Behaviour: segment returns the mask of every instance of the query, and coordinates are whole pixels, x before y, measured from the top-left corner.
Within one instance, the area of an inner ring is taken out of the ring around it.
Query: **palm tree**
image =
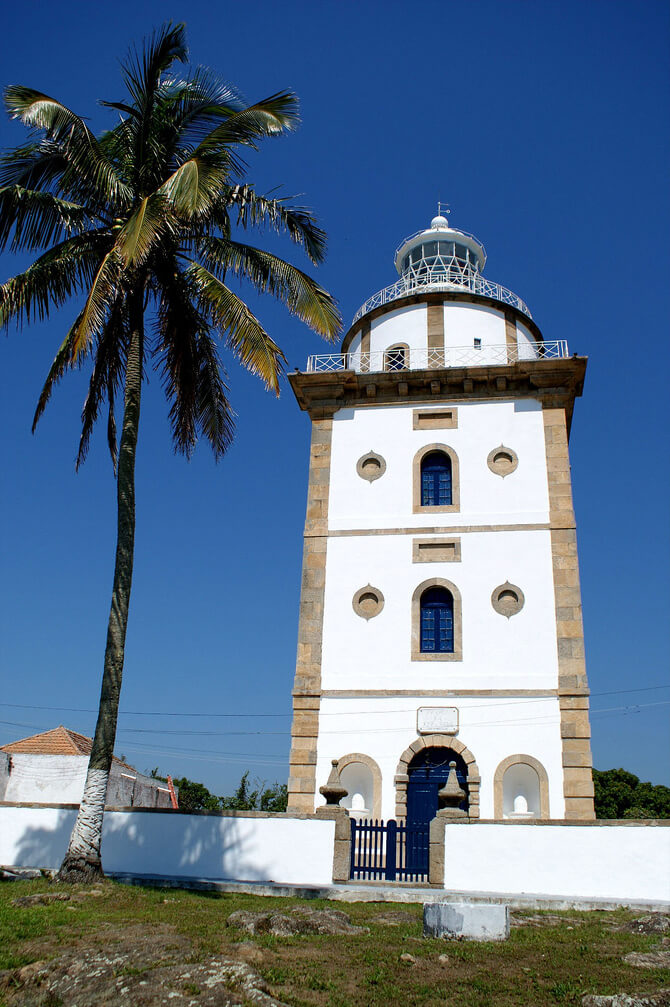
[[[101,103],[119,114],[116,126],[96,137],[82,118],[55,99],[25,86],[10,86],[4,95],[8,112],[33,130],[29,143],[5,155],[0,162],[0,248],[41,253],[29,268],[0,286],[0,324],[40,319],[79,294],[79,310],[53,361],[36,408],[33,431],[62,375],[91,358],[92,368],[83,411],[77,468],[85,458],[96,419],[106,410],[109,448],[116,474],[118,516],[116,558],[98,719],[79,813],[59,876],[60,880],[90,880],[103,874],[100,853],[104,804],[115,739],[134,556],[135,512],[134,472],[143,379],[150,364],[159,371],[165,388],[175,449],[190,456],[200,435],[208,440],[217,459],[223,455],[233,438],[233,416],[218,352],[217,338],[276,394],[286,357],[229,283],[228,278],[246,278],[257,291],[270,292],[316,332],[332,340],[341,326],[335,301],[310,276],[276,256],[232,237],[233,229],[267,225],[290,236],[316,265],[324,258],[325,236],[309,211],[282,198],[263,196],[243,181],[245,164],[239,151],[295,128],[299,120],[296,95],[283,91],[249,105],[236,90],[202,68],[170,73],[176,62],[188,61],[184,25],[167,23],[121,64],[127,100]],[[124,394],[120,439],[115,423],[115,403]]]

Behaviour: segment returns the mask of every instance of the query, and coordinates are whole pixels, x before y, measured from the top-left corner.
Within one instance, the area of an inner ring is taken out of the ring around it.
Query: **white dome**
[[[448,221],[444,216],[438,215],[432,219],[431,224],[431,229],[448,229],[449,225]]]

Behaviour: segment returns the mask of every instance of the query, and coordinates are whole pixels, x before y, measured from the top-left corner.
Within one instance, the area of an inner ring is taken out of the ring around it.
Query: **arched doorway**
[[[468,768],[462,756],[450,747],[425,747],[415,754],[407,767],[407,824],[412,826],[429,822],[434,818],[438,808],[438,791],[447,781],[450,763],[455,762],[458,781],[466,796],[460,807],[467,812],[469,804]]]

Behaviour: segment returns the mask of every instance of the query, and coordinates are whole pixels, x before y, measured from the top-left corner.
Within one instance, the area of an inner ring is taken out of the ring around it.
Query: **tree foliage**
[[[287,785],[276,782],[268,786],[266,782],[256,779],[252,786],[249,781],[250,772],[246,771],[242,776],[240,782],[231,796],[215,796],[201,783],[185,778],[174,778],[173,783],[178,789],[178,802],[180,811],[219,810],[234,810],[238,811],[253,810],[275,813],[286,811],[287,803]],[[151,775],[161,779],[155,769]]]
[[[596,819],[670,819],[670,788],[663,785],[653,785],[649,782],[641,782],[637,776],[620,768],[603,771],[593,770]]]
[[[294,130],[299,121],[297,96],[285,90],[253,103],[206,68],[189,67],[184,24],[167,23],[120,64],[125,91],[121,100],[101,102],[114,113],[114,127],[96,136],[82,116],[43,91],[20,84],[5,89],[7,113],[29,129],[28,142],[0,158],[0,249],[38,255],[24,271],[0,285],[0,327],[43,319],[75,297],[79,303],[48,373],[34,413],[33,430],[65,373],[90,364],[88,391],[83,407],[77,466],[85,459],[96,422],[106,412],[108,445],[117,478],[117,546],[99,710],[80,810],[59,876],[60,880],[91,880],[102,872],[100,853],[105,796],[115,741],[133,570],[135,538],[135,466],[143,383],[154,368],[165,391],[174,449],[190,457],[199,439],[206,440],[218,460],[232,443],[235,422],[220,354],[221,346],[277,395],[286,359],[284,353],[232,286],[245,279],[253,291],[275,297],[296,317],[329,340],[338,334],[341,319],[333,298],[305,271],[247,241],[247,231],[267,227],[288,236],[315,265],[325,257],[325,235],[309,210],[275,194],[263,195],[247,182],[244,155],[269,139]],[[117,431],[116,408],[123,403],[121,430]]]

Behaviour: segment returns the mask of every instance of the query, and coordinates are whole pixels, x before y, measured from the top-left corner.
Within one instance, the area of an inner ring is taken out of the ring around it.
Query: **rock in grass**
[[[670,932],[670,916],[659,913],[653,913],[625,923],[618,928],[622,931],[638,934],[653,934],[657,933],[664,934]]]
[[[670,950],[654,950],[649,952],[631,952],[623,957],[623,961],[629,964],[637,967],[653,969],[654,968],[670,968]]]
[[[602,996],[598,995],[587,995],[582,998],[582,1007],[667,1007],[670,1003],[670,990],[666,989],[650,994],[619,994]]]
[[[305,908],[295,908],[290,914],[268,913],[239,910],[231,914],[227,919],[227,925],[239,927],[252,934],[268,933],[279,936],[288,936],[296,934],[357,934],[368,932],[368,928],[353,925],[346,913],[336,910],[313,910]]]
[[[400,961],[407,965],[412,965],[416,964],[416,958],[408,953],[404,953],[400,955]]]

